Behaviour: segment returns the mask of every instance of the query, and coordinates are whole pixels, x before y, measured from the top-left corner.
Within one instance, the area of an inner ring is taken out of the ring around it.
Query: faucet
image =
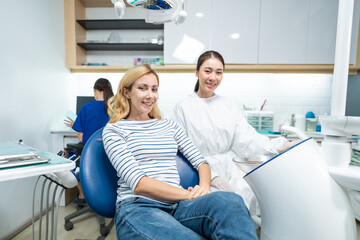
[[[295,119],[295,114],[291,114],[291,121],[290,126],[295,127],[296,117]]]

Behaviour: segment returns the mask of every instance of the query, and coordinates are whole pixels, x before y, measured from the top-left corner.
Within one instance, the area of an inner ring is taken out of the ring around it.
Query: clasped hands
[[[210,192],[209,188],[207,188],[202,186],[196,185],[194,187],[190,187],[186,190],[190,191],[190,193],[187,198],[189,200],[195,199],[196,198],[210,193]]]

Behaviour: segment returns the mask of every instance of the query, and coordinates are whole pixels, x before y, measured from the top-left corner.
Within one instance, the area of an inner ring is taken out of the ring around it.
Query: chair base
[[[71,222],[72,219],[81,215],[88,212],[93,212],[89,206],[85,205],[86,206],[81,205],[77,205],[79,209],[75,212],[69,215],[64,218],[65,222],[64,227],[66,231],[68,231],[72,230],[74,226],[72,220]],[[112,219],[110,223],[107,226],[105,223],[105,218],[98,215],[97,216],[100,227],[100,235],[102,235],[98,237],[98,240],[105,239],[105,238],[111,230],[114,224],[114,220]]]

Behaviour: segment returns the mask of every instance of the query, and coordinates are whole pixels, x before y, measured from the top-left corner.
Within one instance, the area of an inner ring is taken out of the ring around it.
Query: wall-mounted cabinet
[[[159,72],[193,72],[196,60],[200,53],[210,48],[219,51],[225,58],[227,72],[293,73],[332,73],[334,59],[338,0],[275,0],[270,2],[259,0],[228,0],[226,4],[219,0],[204,0],[188,1],[187,8],[188,16],[184,24],[180,25],[169,23],[162,25],[146,24],[144,20],[132,19],[123,20],[92,18],[86,14],[90,8],[108,9],[115,15],[110,0],[64,0],[65,8],[66,66],[73,72],[123,72],[133,65],[132,59],[138,56],[163,57],[165,65],[154,67]],[[357,58],[359,46],[358,38],[359,18],[360,6],[359,1],[355,1],[355,5],[350,65],[350,74],[356,73],[360,68],[360,62]],[[124,38],[119,31],[136,33],[138,38]],[[106,63],[108,66],[81,66],[88,62]],[[120,41],[112,42],[110,34],[120,33]],[[162,35],[163,44],[156,43],[156,35]],[[127,57],[124,61],[118,59],[122,56]],[[148,32],[147,37],[143,36],[142,32]]]
[[[113,67],[120,67],[131,66],[140,59],[143,62],[155,63],[155,60],[163,58],[163,34],[164,24],[152,24],[146,23],[144,19],[88,19],[87,12],[86,1],[72,0],[65,0],[65,19],[66,49],[66,66],[71,69],[86,69],[95,65]],[[157,63],[161,63],[160,59]]]
[[[179,26],[174,23],[165,24],[164,36],[165,40],[164,57],[164,62],[170,64],[195,64],[198,56],[202,51],[210,49],[216,50],[222,54],[227,64],[257,64],[259,33],[260,0],[228,0],[224,5],[224,1],[200,0],[189,1],[187,5],[188,16],[185,22]]]
[[[274,0],[270,1],[262,1],[261,8],[259,46],[259,56],[258,63],[263,64],[334,64],[335,54],[336,34],[337,26],[338,0]],[[353,21],[350,58],[350,64],[356,64],[357,43],[359,24],[359,14],[360,8],[359,1],[355,1]]]

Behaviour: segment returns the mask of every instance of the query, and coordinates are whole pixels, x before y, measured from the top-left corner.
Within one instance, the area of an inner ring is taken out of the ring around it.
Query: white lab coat
[[[253,192],[243,178],[246,172],[238,167],[232,160],[238,156],[242,158],[252,156],[277,154],[277,148],[285,143],[287,140],[281,137],[271,140],[267,137],[256,132],[254,128],[248,124],[246,120],[240,111],[238,105],[232,100],[216,95],[209,98],[200,98],[194,91],[190,96],[177,104],[174,109],[173,115],[173,119],[179,123],[196,146],[208,162],[211,169],[211,178],[219,177],[225,180],[232,191],[242,196],[248,207],[253,194]]]

